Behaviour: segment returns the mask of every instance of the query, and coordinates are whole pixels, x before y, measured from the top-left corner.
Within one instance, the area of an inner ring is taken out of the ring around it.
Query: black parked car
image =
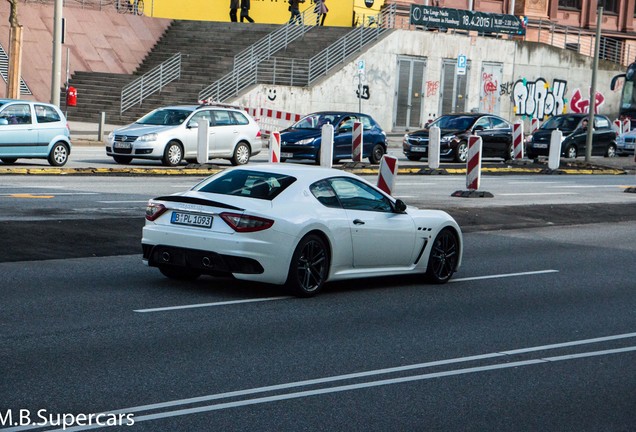
[[[534,159],[540,156],[548,156],[552,131],[558,129],[564,134],[561,148],[561,155],[568,158],[575,158],[580,155],[585,155],[587,135],[587,125],[588,114],[573,114],[555,115],[546,121],[527,139],[526,152],[528,158]],[[613,130],[611,121],[605,115],[595,115],[592,148],[592,155],[611,157],[616,156],[616,146],[617,133]]]
[[[444,115],[428,125],[424,129],[404,135],[403,152],[409,160],[415,161],[428,155],[429,128],[433,126],[439,127],[441,136],[440,149],[440,157],[464,163],[467,159],[468,139],[469,135],[477,135],[482,137],[482,157],[501,157],[507,160],[513,158],[512,133],[512,124],[502,118],[491,114],[475,113],[466,113],[464,114],[456,114]]]

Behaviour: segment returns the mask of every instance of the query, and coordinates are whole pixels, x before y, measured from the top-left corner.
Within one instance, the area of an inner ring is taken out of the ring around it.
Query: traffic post
[[[612,127],[613,129],[616,133],[618,135],[622,134],[623,123],[621,120],[617,119],[615,120],[614,121]]]
[[[514,160],[524,159],[524,144],[523,140],[524,136],[523,129],[523,122],[518,121],[513,124],[513,140]]]
[[[627,118],[623,119],[622,133],[626,133],[630,131],[631,131],[631,119]]]
[[[333,157],[334,133],[334,128],[332,124],[326,124],[322,126],[321,133],[321,146],[319,152],[319,156],[320,166],[330,168],[332,167]]]
[[[540,125],[539,123],[539,119],[535,118],[532,118],[531,123],[531,129],[530,133],[532,134],[537,130],[538,130]]]
[[[204,164],[208,162],[209,148],[209,122],[206,120],[199,120],[197,124],[198,124],[197,141],[197,163]]]
[[[479,191],[481,175],[481,159],[483,143],[482,138],[475,135],[470,135],[468,142],[468,149],[466,171],[466,184],[467,190],[463,191],[459,190],[450,195],[454,197],[469,198],[491,198],[494,196],[489,192]]]
[[[281,139],[279,131],[275,131],[270,134],[269,147],[269,163],[279,163],[280,161]]]
[[[352,158],[353,162],[362,162],[363,136],[363,126],[361,122],[357,121],[353,122],[352,147]]]
[[[429,137],[428,160],[429,169],[434,170],[439,169],[440,165],[440,151],[441,131],[438,126],[432,126],[429,130]]]
[[[551,136],[549,153],[548,166],[549,170],[554,171],[558,169],[560,165],[561,147],[562,147],[563,133],[559,129],[555,129],[557,130],[552,131]]]
[[[381,190],[390,195],[392,195],[392,191],[393,191],[397,174],[398,160],[396,157],[385,154],[382,158],[380,162],[377,185]]]

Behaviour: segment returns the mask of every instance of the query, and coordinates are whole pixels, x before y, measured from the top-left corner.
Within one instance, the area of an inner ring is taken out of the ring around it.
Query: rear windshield
[[[176,126],[184,122],[184,121],[192,111],[180,109],[158,109],[146,115],[137,121],[136,124],[148,125],[171,126]]]
[[[296,181],[296,178],[288,175],[265,172],[246,170],[233,170],[223,175],[215,177],[209,182],[195,188],[197,191],[226,195],[241,196],[267,200],[272,200],[281,193],[289,186]]]

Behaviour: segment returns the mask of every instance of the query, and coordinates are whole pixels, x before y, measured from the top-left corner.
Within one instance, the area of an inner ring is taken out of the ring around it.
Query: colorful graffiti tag
[[[513,95],[514,111],[515,115],[541,119],[547,117],[564,113],[566,108],[566,101],[565,96],[566,92],[567,82],[563,80],[555,79],[552,86],[543,78],[539,78],[535,81],[529,81],[522,79],[515,82],[513,89]]]
[[[589,98],[584,98],[579,88],[573,92],[570,102],[570,110],[575,113],[588,113],[589,111],[590,102]],[[603,94],[598,91],[595,96],[595,100],[594,113],[597,114],[599,113],[599,107],[605,102],[605,98]]]

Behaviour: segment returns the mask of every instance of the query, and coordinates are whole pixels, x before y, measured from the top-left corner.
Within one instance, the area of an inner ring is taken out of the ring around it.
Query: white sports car
[[[356,175],[339,170],[300,165],[273,164],[229,169],[204,180],[188,191],[149,200],[142,240],[144,262],[159,269],[166,277],[178,279],[193,279],[203,275],[232,275],[238,279],[285,285],[298,296],[311,296],[320,291],[326,281],[378,276],[424,273],[432,283],[446,283],[460,266],[462,253],[462,235],[459,226],[451,216],[440,210],[421,210],[407,206]]]

